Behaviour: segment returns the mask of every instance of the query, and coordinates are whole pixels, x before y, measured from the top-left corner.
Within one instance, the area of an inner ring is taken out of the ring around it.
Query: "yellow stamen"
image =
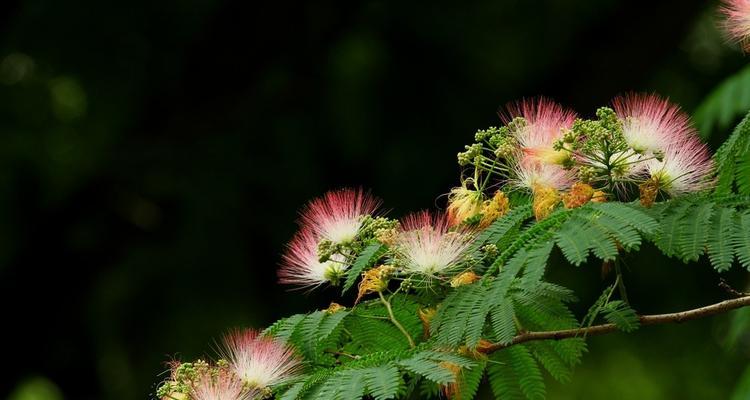
[[[355,301],[355,305],[364,296],[371,293],[378,293],[383,291],[387,287],[390,276],[394,269],[393,267],[385,265],[381,265],[371,269],[363,273],[362,279],[359,285],[358,295]]]
[[[603,203],[607,202],[607,195],[604,191],[598,190],[594,192],[592,196],[591,201],[597,203]]]
[[[347,308],[335,302],[331,302],[328,308],[324,311],[329,314],[334,314],[339,311],[344,310]]]
[[[640,195],[640,203],[645,207],[650,208],[654,203],[657,195],[660,188],[660,184],[658,178],[652,177],[643,183],[639,185]]]
[[[594,189],[590,185],[580,182],[576,182],[572,187],[570,191],[562,196],[562,200],[565,207],[569,209],[576,208],[581,206],[587,203],[591,200],[594,193]]]
[[[553,187],[537,185],[533,190],[533,209],[537,222],[549,216],[560,201],[560,196],[557,190]]]
[[[468,189],[464,184],[464,186],[453,188],[450,193],[449,198],[449,203],[447,209],[448,215],[453,225],[457,225],[463,222],[467,219],[475,216],[482,212],[483,201],[484,197],[481,191]]]
[[[486,228],[493,222],[506,214],[509,210],[509,200],[502,191],[497,191],[491,200],[488,200],[483,203],[481,212],[483,216],[480,222],[480,228]]]
[[[480,279],[480,276],[471,271],[466,271],[454,277],[450,282],[451,287],[457,287],[466,285],[471,284],[475,282]]]

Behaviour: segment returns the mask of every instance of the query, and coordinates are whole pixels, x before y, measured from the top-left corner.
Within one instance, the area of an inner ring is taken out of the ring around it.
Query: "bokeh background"
[[[241,0],[85,1],[4,0],[0,17],[0,300],[3,339],[0,399],[150,399],[168,359],[210,355],[215,339],[230,326],[266,326],[277,318],[327,305],[337,292],[294,293],[276,284],[276,264],[295,227],[296,211],[310,198],[342,185],[370,187],[395,215],[445,204],[441,196],[459,181],[455,155],[479,128],[498,124],[497,109],[512,100],[544,93],[588,116],[617,94],[632,90],[659,92],[693,111],[714,86],[746,65],[749,60],[716,29],[716,1],[581,0],[440,2],[368,1],[253,2]],[[728,346],[729,316],[674,326],[650,327],[631,335],[613,335],[590,339],[590,351],[569,385],[549,384],[549,399],[723,399],[731,396],[750,357],[747,345]],[[642,254],[628,259],[627,282],[635,308],[645,313],[674,311],[723,299],[717,276],[705,262],[686,265],[662,257],[646,245]],[[578,291],[581,314],[604,287],[597,264],[577,268],[561,264],[551,267],[550,278]],[[736,270],[725,277],[737,287],[746,285],[746,273]],[[714,149],[728,133],[725,129],[711,136]]]

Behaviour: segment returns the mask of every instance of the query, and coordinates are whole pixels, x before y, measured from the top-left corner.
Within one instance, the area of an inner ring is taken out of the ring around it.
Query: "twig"
[[[724,301],[700,308],[675,313],[652,315],[645,315],[639,316],[640,325],[653,325],[669,323],[680,323],[686,321],[712,316],[743,307],[750,306],[750,295],[746,295],[738,298]],[[497,343],[481,348],[481,352],[488,354],[515,345],[527,342],[541,340],[559,340],[577,337],[585,335],[601,335],[614,332],[618,330],[615,324],[607,323],[609,324],[596,325],[584,328],[552,331],[530,332],[521,333],[513,338],[511,342],[507,343]]]
[[[739,297],[750,296],[750,294],[738,291],[727,283],[723,278],[721,278],[719,283],[719,287],[726,291],[728,294],[734,297]]]
[[[411,336],[395,317],[390,304],[385,298],[382,293],[383,292],[378,292],[382,303],[383,303],[390,317],[391,322],[396,326],[407,339],[411,348],[415,348],[415,344]]]
[[[357,355],[353,355],[348,353],[342,352],[337,351],[329,349],[325,349],[324,352],[336,355],[343,356],[356,360],[357,360],[361,358],[361,356]]]

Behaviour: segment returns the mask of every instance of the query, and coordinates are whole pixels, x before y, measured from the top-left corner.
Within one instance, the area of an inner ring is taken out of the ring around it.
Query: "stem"
[[[409,344],[411,348],[415,348],[415,343],[410,335],[405,329],[398,321],[395,317],[392,310],[391,305],[385,298],[382,293],[383,292],[378,292],[381,301],[386,308],[388,312],[391,322],[396,326],[407,339]]]
[[[750,306],[750,296],[745,296],[735,299],[727,300],[707,306],[680,312],[664,314],[650,315],[645,315],[639,316],[640,325],[654,325],[670,323],[681,323],[686,321],[698,319],[720,314],[743,307]],[[611,333],[618,330],[615,324],[607,323],[609,324],[596,325],[584,328],[551,331],[529,332],[519,334],[514,337],[510,343],[497,343],[482,349],[482,352],[488,354],[515,345],[531,341],[546,340],[559,340],[578,337],[582,335],[601,335]]]
[[[617,277],[616,281],[620,296],[625,303],[630,304],[628,298],[627,293],[622,276],[622,272],[620,264],[620,259],[616,257],[615,262],[615,268]]]

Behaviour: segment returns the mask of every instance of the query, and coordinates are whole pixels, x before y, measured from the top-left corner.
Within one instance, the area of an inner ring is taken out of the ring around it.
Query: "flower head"
[[[465,182],[461,187],[454,187],[449,194],[447,212],[452,225],[459,225],[467,219],[475,216],[481,213],[483,205],[484,197],[483,193],[478,190],[468,189]]]
[[[613,107],[618,117],[622,122],[622,133],[628,145],[638,153],[656,153],[664,151],[669,144],[684,137],[695,135],[695,132],[691,125],[689,117],[676,105],[654,94],[628,94],[613,99]]]
[[[274,338],[262,336],[259,331],[251,329],[232,331],[224,337],[224,344],[223,355],[229,363],[229,369],[238,376],[242,383],[251,388],[264,389],[285,382],[296,374],[302,364],[290,346]]]
[[[688,136],[670,144],[665,150],[662,160],[653,159],[646,161],[646,170],[650,178],[657,187],[672,196],[677,196],[706,189],[715,184],[712,178],[713,168],[713,163],[707,147],[697,137]]]
[[[569,188],[573,183],[575,175],[571,170],[568,170],[556,165],[545,164],[528,160],[522,160],[513,164],[513,169],[515,177],[510,181],[514,186],[531,191],[538,187],[547,187],[562,190]]]
[[[512,122],[513,118],[520,117],[524,119],[524,123],[514,127],[513,132],[515,138],[525,156],[530,158],[534,161],[553,164],[560,164],[570,157],[565,150],[553,150],[553,143],[562,137],[565,129],[570,129],[576,117],[575,112],[566,109],[549,99],[542,97],[513,103],[507,107],[507,111],[500,116],[507,125]]]
[[[301,213],[301,219],[303,226],[311,231],[319,239],[325,239],[335,243],[344,243],[352,241],[356,236],[362,224],[362,216],[373,214],[382,202],[360,189],[341,189],[328,192],[321,197],[311,201]]]
[[[400,263],[406,272],[432,275],[448,271],[460,261],[471,242],[473,235],[465,231],[450,231],[450,221],[446,215],[441,213],[432,214],[426,210],[405,217],[402,222],[402,229],[396,241],[396,253]]]
[[[334,254],[327,260],[321,263],[318,253],[319,242],[311,230],[303,228],[299,231],[288,245],[287,250],[282,259],[281,267],[278,272],[280,283],[285,284],[298,285],[304,287],[314,287],[328,282],[337,284],[343,273],[349,266],[344,256],[340,254]]]
[[[254,398],[259,392],[257,388],[246,388],[240,379],[235,376],[232,372],[221,368],[214,370],[207,370],[201,371],[192,384],[190,399],[195,400],[249,400]]]
[[[724,25],[724,29],[730,39],[741,44],[745,50],[750,50],[750,42],[747,41],[750,37],[750,0],[724,0],[722,7],[719,9],[725,18]]]

